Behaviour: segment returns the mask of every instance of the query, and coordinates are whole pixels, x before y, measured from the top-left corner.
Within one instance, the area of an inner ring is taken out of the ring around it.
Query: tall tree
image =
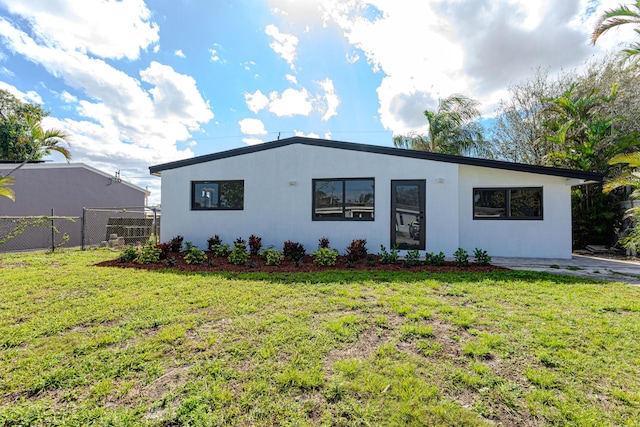
[[[26,160],[28,161],[45,156],[50,155],[52,150],[62,154],[66,160],[70,160],[71,156],[69,150],[60,143],[68,144],[69,134],[62,130],[53,128],[44,130],[41,124],[41,119],[28,113],[24,115],[27,132],[21,139],[22,143],[30,148],[31,152]]]
[[[14,200],[15,194],[10,187],[14,181],[14,177],[10,176],[28,162],[34,160],[38,160],[54,151],[61,153],[68,162],[71,157],[69,150],[63,144],[68,144],[69,135],[64,131],[57,129],[43,129],[41,120],[49,114],[38,105],[21,102],[7,91],[0,90],[0,160],[10,160],[20,162],[16,167],[4,176],[0,175],[0,197],[6,197]]]
[[[616,8],[604,12],[597,21],[592,34],[592,43],[595,44],[601,35],[613,28],[628,24],[640,27],[640,0],[636,0],[635,4],[627,5],[621,5]],[[631,44],[623,51],[627,59],[640,58],[640,43],[636,42]],[[635,28],[634,31],[640,35],[640,28]]]
[[[603,189],[606,194],[622,187],[633,189],[629,197],[632,202],[630,207],[625,213],[625,217],[632,221],[625,231],[627,236],[622,236],[621,243],[628,249],[636,250],[640,244],[640,229],[637,225],[640,218],[640,206],[635,206],[633,202],[640,200],[640,152],[632,152],[634,153],[620,154],[615,156],[608,162],[612,165],[625,165],[621,172],[615,177],[606,182]]]
[[[47,153],[36,150],[34,155],[32,148],[28,144],[30,129],[30,125],[27,121],[26,115],[39,122],[49,113],[37,104],[32,104],[20,101],[6,90],[0,90],[0,160],[7,160],[22,161],[31,157],[32,160],[39,160]]]
[[[482,126],[476,121],[481,117],[478,102],[462,95],[454,94],[440,101],[436,111],[425,110],[424,113],[429,127],[426,135],[421,135],[414,133],[394,137],[394,145],[397,147],[449,154],[483,157],[491,157],[490,143],[484,139]]]
[[[613,85],[608,95],[600,95],[598,89],[590,88],[582,91],[578,84],[572,84],[561,96],[549,100],[550,104],[547,109],[551,116],[544,124],[548,131],[547,139],[554,144],[555,149],[547,154],[548,164],[582,170],[606,173],[609,168],[609,161],[614,155],[625,152],[632,147],[638,146],[640,142],[636,133],[623,135],[615,129],[615,123],[625,119],[611,115],[612,107],[618,93],[617,84]]]
[[[548,100],[557,97],[562,93],[565,76],[552,79],[545,68],[538,67],[531,78],[515,84],[510,85],[508,89],[509,97],[500,101],[491,131],[491,138],[498,158],[508,161],[539,165],[545,164],[547,154],[553,149],[553,144],[545,138],[547,131],[543,125],[548,118],[549,114],[547,110]]]
[[[592,112],[601,119],[614,118],[612,125],[617,140],[640,131],[640,87],[638,83],[637,68],[631,64],[621,64],[613,54],[594,60],[586,64],[580,72],[573,70],[566,71],[556,76],[551,76],[543,69],[538,68],[532,77],[509,87],[509,97],[502,100],[497,110],[491,137],[498,157],[504,160],[541,165],[548,164],[549,153],[559,150],[557,144],[548,139],[549,128],[544,125],[558,119],[556,113],[550,107],[553,101],[563,96],[572,85],[576,86],[572,91],[572,97],[583,97],[591,91],[594,96],[602,98],[602,94],[610,94],[613,86],[618,86],[615,95]],[[605,158],[601,165],[608,169]]]
[[[623,133],[616,129],[615,124],[623,119],[614,115],[612,107],[618,95],[617,84],[613,85],[608,94],[601,95],[598,89],[591,87],[583,88],[573,83],[561,96],[551,100],[548,109],[551,119],[544,123],[549,132],[547,139],[555,145],[556,149],[548,154],[548,163],[552,165],[604,173],[611,173],[609,161],[615,155],[635,150],[640,143],[637,132]],[[574,247],[583,247],[589,244],[613,244],[617,240],[615,231],[620,220],[619,199],[614,195],[603,194],[601,184],[589,184],[572,189],[573,235]]]

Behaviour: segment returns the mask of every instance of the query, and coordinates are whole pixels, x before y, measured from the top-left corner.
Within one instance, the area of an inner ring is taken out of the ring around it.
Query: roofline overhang
[[[149,167],[150,173],[156,176],[160,176],[162,171],[180,168],[193,165],[267,150],[297,144],[370,153],[387,155],[465,165],[562,177],[595,182],[600,182],[604,181],[604,175],[600,173],[561,168],[534,165],[487,159],[468,157],[382,146],[340,141],[301,137],[296,136],[284,139],[251,146],[243,147],[157,165]]]

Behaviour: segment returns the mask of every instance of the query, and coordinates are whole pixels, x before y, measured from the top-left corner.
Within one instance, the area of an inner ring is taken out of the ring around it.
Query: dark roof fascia
[[[23,163],[30,164],[36,164],[45,163],[45,161],[43,160],[31,160],[26,162],[23,160],[0,160],[0,164],[19,164]]]
[[[386,155],[443,162],[505,170],[555,176],[590,181],[602,182],[605,176],[599,173],[568,169],[477,158],[452,155],[405,149],[348,142],[301,137],[292,137],[284,139],[265,143],[196,157],[162,164],[149,167],[150,173],[156,175],[165,170],[174,169],[197,164],[281,147],[294,144],[298,144]]]

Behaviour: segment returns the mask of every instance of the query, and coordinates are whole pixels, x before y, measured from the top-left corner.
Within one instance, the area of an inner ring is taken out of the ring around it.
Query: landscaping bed
[[[183,252],[171,252],[168,258],[173,261],[161,260],[155,263],[141,264],[135,261],[122,262],[118,259],[101,262],[97,266],[146,269],[144,270],[173,270],[199,272],[214,272],[218,271],[243,272],[309,272],[333,270],[355,270],[388,271],[437,272],[455,272],[459,271],[474,272],[489,272],[499,270],[503,271],[508,269],[503,267],[491,265],[479,265],[472,262],[465,266],[457,266],[450,262],[446,262],[440,266],[417,265],[405,266],[403,260],[399,260],[397,264],[384,264],[379,262],[379,255],[369,255],[367,259],[360,260],[351,266],[345,256],[337,256],[335,266],[320,266],[314,263],[311,255],[305,255],[297,267],[293,261],[286,259],[279,265],[267,265],[265,260],[257,255],[251,255],[244,265],[235,265],[229,262],[227,258],[221,257],[214,257],[211,252],[205,252],[208,260],[201,264],[187,264]]]

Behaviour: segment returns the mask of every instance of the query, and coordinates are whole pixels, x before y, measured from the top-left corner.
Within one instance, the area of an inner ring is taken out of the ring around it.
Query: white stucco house
[[[449,257],[460,247],[472,252],[476,247],[485,250],[492,256],[554,258],[571,258],[571,186],[603,180],[602,174],[386,147],[299,137],[266,143],[149,167],[150,173],[161,176],[161,189],[163,220],[161,240],[166,242],[178,234],[202,248],[206,248],[206,240],[217,233],[229,245],[238,237],[246,239],[252,234],[262,237],[263,244],[281,248],[285,240],[301,242],[308,252],[317,248],[319,238],[328,237],[332,246],[342,253],[353,239],[366,239],[369,252],[378,253],[380,246],[443,252]]]

